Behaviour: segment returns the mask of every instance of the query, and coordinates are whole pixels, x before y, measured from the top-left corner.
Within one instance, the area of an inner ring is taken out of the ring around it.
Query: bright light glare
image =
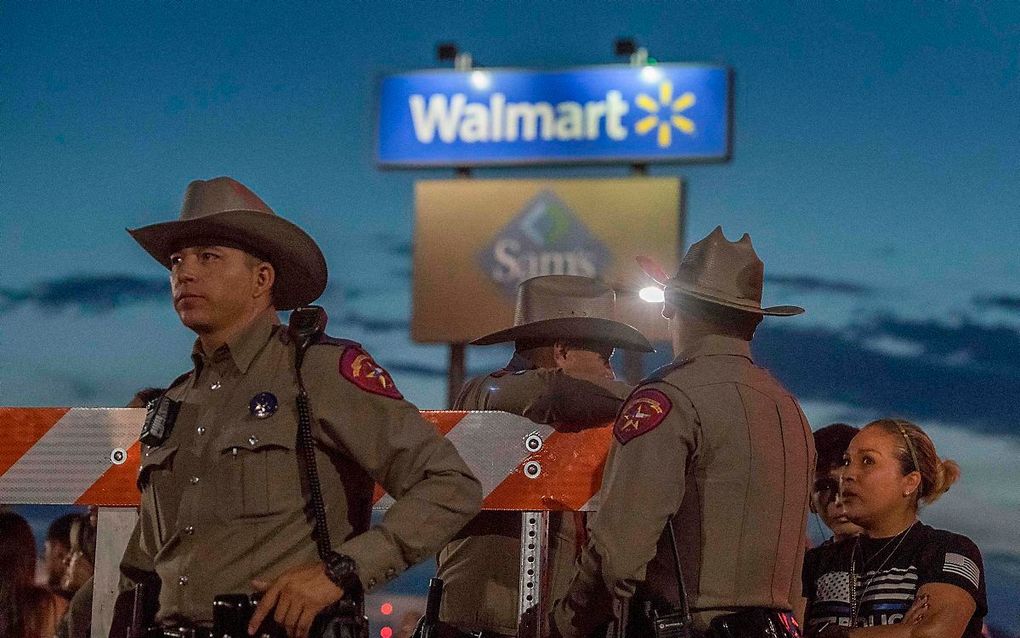
[[[647,83],[655,83],[662,79],[662,74],[659,69],[650,65],[648,65],[643,67],[640,73],[640,76],[643,81]]]
[[[388,602],[384,602],[380,607],[380,612],[384,615],[391,615],[393,612],[393,605]]]
[[[490,88],[492,83],[491,74],[485,71],[475,70],[470,75],[470,84],[477,90],[486,90]]]
[[[388,626],[384,626],[380,629],[379,634],[381,638],[391,638],[393,635],[393,629]]]
[[[664,292],[662,288],[654,286],[643,287],[639,292],[639,297],[643,300],[650,303],[662,303],[664,300]]]

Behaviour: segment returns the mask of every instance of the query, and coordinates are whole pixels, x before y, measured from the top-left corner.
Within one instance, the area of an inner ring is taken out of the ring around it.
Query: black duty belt
[[[190,626],[156,626],[148,629],[144,634],[145,638],[213,638],[213,632],[210,628]]]

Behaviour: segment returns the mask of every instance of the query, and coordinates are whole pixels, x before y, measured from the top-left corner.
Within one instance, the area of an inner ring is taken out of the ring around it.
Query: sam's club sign
[[[602,67],[550,72],[519,70],[429,71],[391,76],[383,79],[380,95],[377,156],[381,166],[456,166],[585,162],[658,162],[727,159],[729,147],[730,75],[726,67],[682,65],[658,65],[646,67]]]

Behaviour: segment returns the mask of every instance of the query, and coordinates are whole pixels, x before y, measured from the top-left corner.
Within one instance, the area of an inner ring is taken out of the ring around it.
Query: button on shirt
[[[193,351],[194,372],[167,392],[168,397],[183,402],[169,438],[161,446],[145,448],[138,479],[142,494],[139,522],[121,564],[125,577],[139,571],[155,571],[162,582],[157,620],[164,623],[180,620],[211,624],[213,597],[218,594],[250,592],[253,578],[272,580],[288,568],[318,560],[301,488],[301,472],[296,453],[297,423],[294,347],[269,311],[225,345],[206,356],[197,341]],[[480,486],[450,443],[436,433],[411,403],[363,390],[339,375],[341,356],[348,344],[322,343],[309,348],[302,370],[314,415],[312,427],[333,549],[354,558],[366,589],[389,580],[441,546],[480,509]],[[379,526],[369,530],[374,482],[379,481],[396,500]],[[249,402],[259,393],[271,393],[278,400],[274,413],[255,418]],[[414,501],[400,498],[414,487]]]

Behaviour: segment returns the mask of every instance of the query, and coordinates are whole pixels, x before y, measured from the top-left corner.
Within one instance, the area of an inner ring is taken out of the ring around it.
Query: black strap
[[[332,549],[321,485],[318,473],[311,427],[312,413],[308,395],[304,385],[301,370],[305,352],[324,332],[326,320],[325,311],[316,305],[295,309],[291,314],[288,332],[295,342],[296,352],[295,368],[298,387],[297,406],[299,421],[298,426],[297,445],[309,488],[311,504],[314,517],[314,537],[319,558],[325,562]]]
[[[673,525],[673,515],[669,515],[667,522],[667,528],[669,536],[672,555],[676,572],[680,611],[683,617],[686,626],[690,626],[692,621],[679,555],[677,542]]]

